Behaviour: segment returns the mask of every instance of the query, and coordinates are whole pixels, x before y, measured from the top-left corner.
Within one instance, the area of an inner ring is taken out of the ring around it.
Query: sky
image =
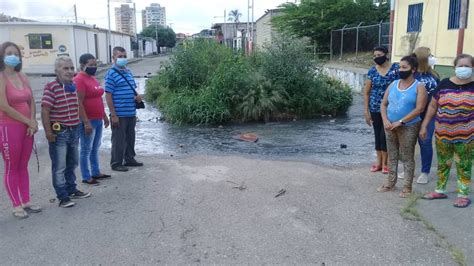
[[[242,13],[241,22],[247,22],[247,0],[135,0],[137,12],[137,28],[140,33],[142,28],[141,15],[141,11],[147,6],[152,3],[157,3],[166,7],[167,17],[167,23],[178,33],[182,33],[191,34],[199,32],[203,29],[210,28],[213,23],[220,23],[224,21],[223,15],[225,9],[227,14],[232,10],[238,9]],[[99,27],[104,28],[108,28],[107,15],[107,0],[0,0],[0,12],[7,15],[37,20],[47,22],[61,22],[74,21],[74,3],[77,6],[78,22],[83,23],[85,19],[87,24],[95,24]],[[255,10],[254,15],[255,21],[264,14],[265,10],[274,8],[289,0],[255,0]],[[127,0],[111,0],[111,29],[115,30],[114,12],[114,8],[121,5],[120,1],[124,2]]]

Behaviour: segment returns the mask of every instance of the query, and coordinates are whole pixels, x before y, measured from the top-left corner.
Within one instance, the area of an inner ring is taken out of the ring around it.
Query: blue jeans
[[[96,120],[90,120],[92,128],[92,132],[89,136],[85,134],[84,124],[82,122],[79,127],[80,135],[80,166],[82,175],[82,179],[86,181],[90,180],[94,176],[100,176],[99,157],[99,149],[101,144],[103,125],[103,119],[98,119]]]
[[[69,127],[62,131],[55,134],[56,136],[56,141],[52,143],[49,143],[49,152],[52,164],[52,180],[55,191],[59,200],[67,200],[71,194],[77,192],[76,183],[76,177],[74,172],[78,165],[78,154],[79,132],[78,127]]]
[[[427,136],[425,140],[418,138],[418,141],[420,148],[422,167],[421,172],[424,173],[429,174],[430,172],[431,167],[432,163],[433,153],[432,139],[435,128],[435,119],[433,118],[430,122],[427,127]]]

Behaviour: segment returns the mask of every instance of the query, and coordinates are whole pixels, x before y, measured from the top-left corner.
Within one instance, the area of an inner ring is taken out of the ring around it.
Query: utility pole
[[[224,16],[223,31],[222,29],[223,35],[224,45],[227,46],[226,35],[226,28],[227,14],[225,8],[224,11]]]
[[[467,14],[468,0],[461,0],[460,16],[459,27],[459,31],[457,49],[457,55],[462,54],[463,52],[465,36],[465,31],[467,19]]]
[[[112,56],[111,51],[112,53],[111,44],[111,33],[110,8],[110,0],[107,0],[108,18],[108,34],[107,38],[108,56],[108,62],[111,63],[112,63]]]
[[[74,4],[74,9],[75,23],[77,24],[78,23],[77,10],[76,4]]]

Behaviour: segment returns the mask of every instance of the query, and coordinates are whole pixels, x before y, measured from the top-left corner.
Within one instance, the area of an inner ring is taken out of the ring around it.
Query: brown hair
[[[430,48],[426,47],[419,47],[417,48],[416,48],[413,54],[417,56],[419,66],[418,68],[418,72],[423,73],[428,73],[435,77],[435,78],[439,79],[439,74],[435,71],[433,69],[428,63],[428,59],[431,55],[431,51]]]
[[[461,54],[457,56],[454,61],[454,66],[456,66],[458,64],[459,60],[464,59],[470,59],[472,67],[473,65],[474,67],[474,60],[473,56],[472,56],[469,54]]]
[[[0,71],[3,71],[5,68],[4,60],[5,52],[6,49],[11,46],[15,47],[18,50],[19,54],[20,62],[22,63],[22,57],[20,48],[15,43],[6,41],[8,42],[4,42],[0,47]],[[22,64],[21,64],[20,64],[15,67],[15,71],[20,72],[22,68]]]

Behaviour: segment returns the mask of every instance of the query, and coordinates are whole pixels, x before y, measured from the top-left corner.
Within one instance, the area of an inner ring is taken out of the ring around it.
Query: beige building
[[[412,52],[414,48],[421,46],[425,46],[430,48],[432,53],[437,58],[438,64],[435,68],[443,74],[448,74],[452,69],[453,60],[459,52],[465,53],[474,54],[474,2],[467,6],[467,26],[464,31],[460,29],[462,0],[399,0],[395,2],[395,14],[392,53],[394,61],[398,61],[402,57]]]
[[[54,61],[59,56],[66,55],[71,57],[75,63],[76,68],[79,64],[78,60],[80,56],[85,53],[90,53],[94,55],[98,58],[99,63],[108,63],[107,30],[83,24],[63,23],[20,22],[0,22],[0,40],[11,41],[19,45],[23,58],[23,68],[26,73],[41,74],[49,74],[54,73]],[[127,51],[131,51],[131,41],[132,35],[114,31],[111,32],[111,47],[120,46],[124,47]],[[133,57],[133,52],[128,52],[129,57]]]
[[[256,21],[255,45],[257,49],[267,44],[271,44],[275,38],[279,37],[279,34],[272,25],[271,20],[282,13],[279,9],[270,9],[265,12],[265,14]]]
[[[126,33],[134,35],[137,34],[136,20],[135,9],[126,4],[122,4],[120,8],[115,8],[115,16],[116,30],[120,32]]]
[[[143,29],[151,25],[160,25],[165,27],[167,25],[166,22],[166,8],[159,5],[161,4],[153,3],[150,6],[145,8],[146,9],[142,11],[142,25]]]

